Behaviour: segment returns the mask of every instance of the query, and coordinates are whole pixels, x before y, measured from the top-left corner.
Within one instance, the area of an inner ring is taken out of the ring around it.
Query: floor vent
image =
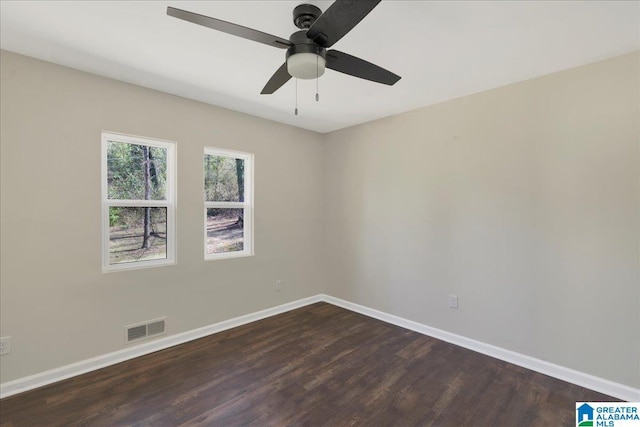
[[[126,341],[131,342],[140,340],[157,335],[165,334],[166,328],[166,318],[161,318],[133,325],[126,326]]]

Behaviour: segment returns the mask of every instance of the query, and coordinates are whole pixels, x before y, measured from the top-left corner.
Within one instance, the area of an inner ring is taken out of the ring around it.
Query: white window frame
[[[205,260],[214,260],[243,257],[254,256],[253,244],[254,226],[253,210],[254,198],[254,155],[251,153],[211,147],[205,147],[202,159],[204,160],[204,155],[209,155],[244,160],[244,182],[245,186],[244,193],[244,202],[214,202],[204,200],[204,256]],[[208,254],[207,251],[207,208],[244,208],[243,229],[243,251]],[[204,166],[200,166],[203,173],[202,179],[203,199],[206,199],[205,194]]]
[[[102,132],[102,152],[101,156],[102,176],[102,268],[103,272],[108,272],[139,269],[176,264],[176,208],[177,150],[175,142],[143,137],[107,132]],[[107,155],[109,141],[163,148],[167,150],[166,191],[166,200],[134,200],[108,199],[108,163]],[[117,264],[110,264],[110,244],[109,207],[151,207],[166,208],[167,214],[166,258]]]

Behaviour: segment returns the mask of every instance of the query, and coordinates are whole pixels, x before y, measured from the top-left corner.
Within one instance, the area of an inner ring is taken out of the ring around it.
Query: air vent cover
[[[139,339],[144,338],[147,336],[146,325],[139,325],[141,326],[136,326],[128,328],[127,331],[127,341],[133,341]]]
[[[150,336],[154,335],[163,334],[165,331],[165,321],[163,320],[159,320],[161,321],[157,321],[147,324],[147,335]]]
[[[151,320],[142,323],[126,326],[126,342],[131,342],[141,340],[152,336],[164,334],[166,330],[166,318],[159,319]]]

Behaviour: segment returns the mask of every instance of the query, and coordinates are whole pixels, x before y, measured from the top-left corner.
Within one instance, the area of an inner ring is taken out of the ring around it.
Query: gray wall
[[[167,315],[169,334],[178,333],[322,292],[322,266],[323,176],[321,135],[2,51],[1,60],[1,291],[1,335],[12,335],[12,352],[0,358],[2,382],[124,348],[124,325]],[[178,177],[177,223],[178,265],[158,268],[103,274],[101,270],[101,250],[100,135],[104,130],[177,141]],[[204,262],[203,248],[203,147],[210,146],[255,152],[255,257]],[[283,279],[283,291],[274,292],[274,281]]]
[[[639,148],[638,53],[631,54],[422,109],[326,135],[320,135],[2,51],[0,146],[1,168],[1,336],[12,335],[12,353],[0,359],[3,382],[123,348],[123,325],[168,315],[169,335],[323,292],[465,336],[639,388],[640,384]],[[178,141],[178,265],[160,268],[103,274],[100,263],[100,133],[105,130]],[[256,228],[254,257],[204,262],[202,251],[202,152],[204,145],[255,152]],[[447,294],[459,295],[460,310],[447,309]],[[283,279],[284,290],[275,293],[273,281]]]
[[[326,148],[326,179],[328,262],[331,274],[327,279],[328,294],[458,334],[635,387],[640,386],[639,177],[639,54],[634,53],[339,131],[328,136]],[[448,309],[448,294],[459,295],[460,309]]]

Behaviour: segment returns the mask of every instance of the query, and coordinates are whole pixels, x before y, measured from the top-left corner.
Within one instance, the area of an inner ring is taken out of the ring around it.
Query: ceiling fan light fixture
[[[325,70],[326,60],[320,55],[313,53],[303,52],[305,53],[298,53],[290,55],[287,59],[287,70],[290,76],[300,79],[314,79],[323,75]]]

